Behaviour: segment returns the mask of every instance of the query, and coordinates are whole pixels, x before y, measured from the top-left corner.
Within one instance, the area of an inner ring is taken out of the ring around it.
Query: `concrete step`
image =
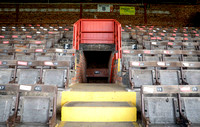
[[[74,101],[91,102],[111,102],[130,102],[135,105],[136,105],[136,92],[117,91],[100,91],[96,92],[86,91],[63,91],[62,94],[61,103],[62,107],[65,103]]]
[[[136,121],[137,117],[137,110],[135,106],[130,102],[68,102],[62,106],[61,117],[61,121],[81,122],[125,122]]]
[[[133,122],[60,122],[60,124],[56,127],[139,127],[137,123]]]

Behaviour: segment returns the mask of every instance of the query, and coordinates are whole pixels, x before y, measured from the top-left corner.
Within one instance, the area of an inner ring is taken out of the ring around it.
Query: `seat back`
[[[159,70],[158,73],[159,81],[161,84],[162,85],[179,85],[180,83],[180,71],[176,70]]]
[[[189,83],[191,85],[200,85],[200,77],[199,79],[200,75],[200,71],[198,70],[183,70],[184,76],[185,80],[186,78],[187,83]]]
[[[18,109],[17,117],[21,118],[20,119],[20,124],[35,124],[39,126],[40,125],[46,125],[50,124],[50,123],[55,125],[56,119],[56,106],[57,88],[54,86],[37,85],[31,86],[33,85],[20,85],[19,89],[20,93],[20,99]],[[51,126],[53,127],[53,125],[48,125]]]
[[[16,80],[18,83],[19,84],[35,84],[39,81],[40,71],[39,69],[18,69],[17,72],[17,76]]]
[[[148,116],[151,123],[152,124],[171,124],[176,123],[176,117],[174,116],[175,112],[174,105],[174,101],[178,102],[177,101],[177,98],[171,97],[146,97],[144,100],[145,112],[147,118]]]
[[[174,125],[177,123],[177,119],[181,117],[180,116],[178,101],[178,97],[177,95],[179,92],[178,84],[177,86],[170,85],[172,86],[166,86],[156,85],[158,86],[143,85],[141,90],[142,110],[142,114],[143,120],[146,125],[150,124],[151,125],[155,125],[159,126],[164,125]]]
[[[17,108],[16,108],[18,100],[18,85],[0,85],[0,127],[2,124],[6,124],[6,123],[14,120],[16,112],[17,112]]]
[[[12,81],[14,73],[14,69],[0,69],[0,84],[7,84],[11,81]]]
[[[200,86],[198,85],[188,85],[186,86],[179,86],[180,88],[180,93],[179,97],[180,103],[180,109],[182,110],[180,110],[184,116],[187,121],[190,121],[186,124],[190,124],[192,126],[200,126],[200,113],[199,115],[200,109]]]
[[[153,85],[154,81],[153,74],[154,76],[153,72],[154,74],[154,70],[138,70],[130,69],[129,74],[132,84],[134,84],[134,87],[141,87],[143,85]]]
[[[70,75],[68,75],[68,70],[66,69],[44,69],[43,72],[43,79],[42,77],[44,85],[54,85],[60,88],[63,88],[65,86],[66,80],[66,79],[70,77],[66,77]]]

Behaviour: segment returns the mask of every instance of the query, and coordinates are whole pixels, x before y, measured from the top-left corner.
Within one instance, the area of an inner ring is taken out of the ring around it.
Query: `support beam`
[[[80,19],[82,19],[82,13],[83,9],[82,4],[80,4]]]

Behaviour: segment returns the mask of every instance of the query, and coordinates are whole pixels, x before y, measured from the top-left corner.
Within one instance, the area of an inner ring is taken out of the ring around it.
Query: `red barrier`
[[[119,52],[117,54],[116,52],[117,59],[120,58],[121,58],[121,25],[117,20],[113,19],[81,19],[74,23],[73,40],[73,48],[77,50],[79,50],[79,44],[115,44],[116,49],[115,50]]]

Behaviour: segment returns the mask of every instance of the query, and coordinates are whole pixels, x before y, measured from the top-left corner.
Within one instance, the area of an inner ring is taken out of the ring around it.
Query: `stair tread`
[[[133,104],[132,104],[129,102],[69,102],[65,104],[64,107],[134,107]]]
[[[63,122],[57,127],[138,127],[137,123],[129,122]]]
[[[75,92],[74,91],[90,92],[111,92],[115,91],[122,92],[127,92],[124,87],[121,86],[117,84],[109,83],[77,83],[79,84],[75,84],[71,86],[71,91]]]

